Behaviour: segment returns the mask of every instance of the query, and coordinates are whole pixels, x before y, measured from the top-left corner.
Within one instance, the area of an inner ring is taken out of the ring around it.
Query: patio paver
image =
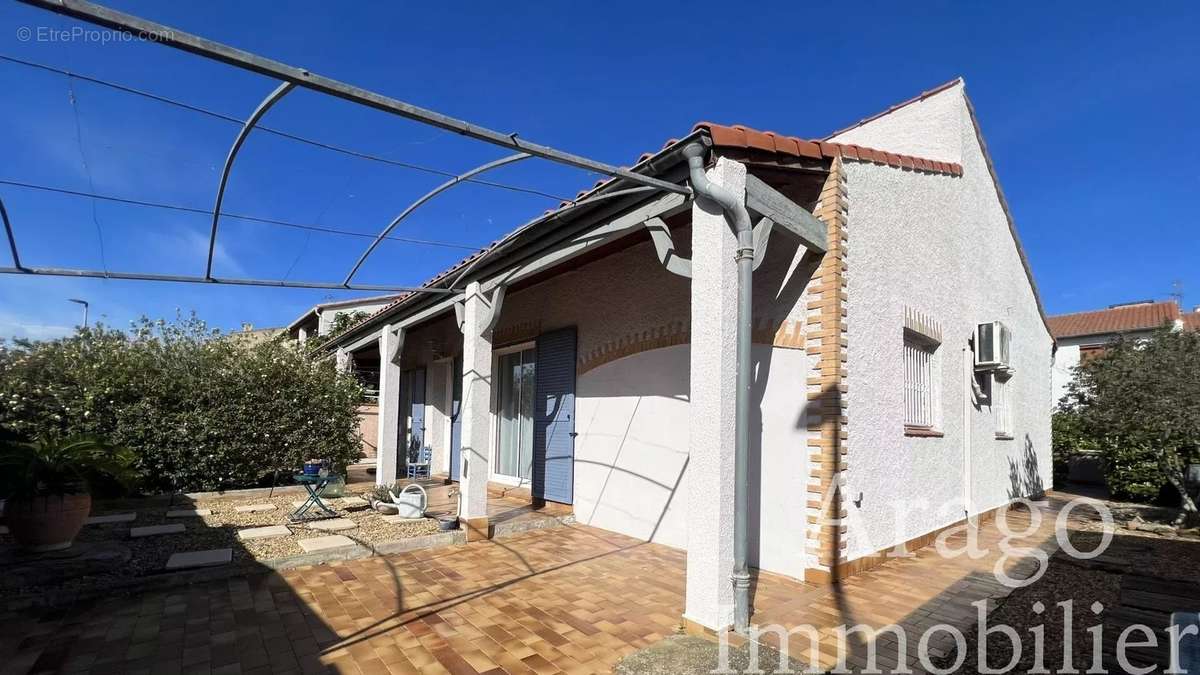
[[[357,544],[353,540],[343,535],[329,535],[327,536],[303,539],[298,542],[302,549],[309,553],[344,547],[354,546]]]
[[[304,523],[308,528],[317,530],[328,531],[340,531],[356,529],[359,525],[352,520],[344,518],[333,518],[331,519],[311,521]]]
[[[683,609],[685,553],[578,524],[553,529],[528,531],[507,538],[206,582],[118,599],[81,603],[66,611],[29,611],[0,617],[9,634],[0,638],[0,658],[31,671],[127,672],[157,668],[231,672],[472,673],[606,673],[622,657],[677,631]],[[756,623],[837,625],[843,621],[880,624],[895,620],[912,629],[965,615],[970,602],[996,592],[983,578],[999,556],[993,526],[986,526],[991,552],[983,558],[945,560],[924,551],[854,577],[838,589],[813,586],[767,574],[759,575],[755,587]],[[1013,547],[1041,543],[1044,532],[1032,538],[1012,540]],[[793,644],[792,656],[802,658],[807,645]]]
[[[232,550],[228,548],[174,553],[170,557],[165,565],[167,570],[215,566],[229,563],[232,559]]]
[[[285,536],[289,536],[291,532],[288,527],[281,525],[239,529],[237,535],[240,540],[249,540]]]
[[[186,527],[180,523],[130,528],[130,537],[137,538],[160,535],[181,533],[186,531]]]
[[[112,514],[96,516],[92,516],[87,519],[86,524],[102,524],[124,522],[130,522],[136,520],[137,512]]]

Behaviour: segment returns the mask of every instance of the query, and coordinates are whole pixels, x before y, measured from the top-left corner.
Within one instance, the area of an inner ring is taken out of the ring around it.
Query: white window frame
[[[940,374],[939,343],[927,336],[905,328],[902,351],[901,380],[903,392],[903,421],[906,432],[917,432],[938,433],[940,428]]]
[[[532,481],[509,475],[498,473],[500,445],[500,428],[499,419],[500,393],[497,386],[492,386],[491,396],[490,435],[492,448],[489,453],[491,458],[489,462],[489,481],[514,487],[531,487]],[[512,353],[536,349],[536,341],[532,340],[493,349],[492,368],[492,381],[495,385],[502,357]]]

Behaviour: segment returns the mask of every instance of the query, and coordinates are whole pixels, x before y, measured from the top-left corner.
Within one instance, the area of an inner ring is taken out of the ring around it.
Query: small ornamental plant
[[[0,495],[6,498],[5,519],[14,538],[24,546],[36,551],[51,551],[69,547],[84,524],[91,508],[90,486],[99,479],[115,480],[127,484],[134,478],[130,469],[134,457],[131,452],[91,436],[83,435],[61,438],[46,435],[31,442],[12,440],[0,441]]]

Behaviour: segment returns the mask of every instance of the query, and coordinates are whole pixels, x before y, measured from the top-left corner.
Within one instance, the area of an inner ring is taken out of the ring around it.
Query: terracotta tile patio
[[[0,672],[185,673],[334,672],[355,673],[605,673],[624,655],[677,631],[682,610],[685,556],[683,552],[582,526],[568,526],[472,544],[231,579],[167,591],[95,601],[65,609],[0,617]],[[890,562],[833,590],[762,574],[756,590],[756,623],[818,624],[824,632],[844,622],[887,623],[900,620],[908,629],[964,617],[971,601],[997,593],[987,572],[999,553],[994,547],[985,559],[945,561],[925,551],[915,557]],[[982,529],[984,539],[998,536],[990,524]],[[793,647],[794,657],[804,657],[802,641]]]

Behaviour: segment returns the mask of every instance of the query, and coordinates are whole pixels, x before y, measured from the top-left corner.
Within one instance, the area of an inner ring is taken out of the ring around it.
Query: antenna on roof
[[[1183,301],[1184,297],[1183,288],[1183,282],[1179,279],[1172,280],[1172,291],[1169,295],[1181,309],[1184,306]]]

